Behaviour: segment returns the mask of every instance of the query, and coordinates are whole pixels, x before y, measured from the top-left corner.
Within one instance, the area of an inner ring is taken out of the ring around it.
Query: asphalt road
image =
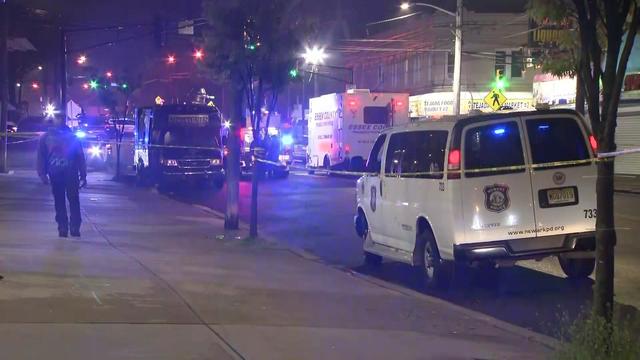
[[[260,185],[259,196],[259,229],[262,234],[275,238],[288,245],[307,250],[332,265],[349,268],[403,286],[431,295],[529,329],[557,337],[567,321],[574,318],[581,312],[589,309],[593,281],[571,282],[565,279],[555,259],[550,258],[541,262],[524,262],[515,267],[501,270],[497,278],[480,273],[446,291],[436,292],[425,290],[408,265],[389,262],[374,272],[361,266],[362,258],[361,240],[357,237],[353,228],[353,213],[355,198],[355,180],[302,173],[293,173],[288,179],[263,181]],[[616,198],[616,221],[618,229],[618,245],[616,249],[616,300],[623,313],[638,316],[640,305],[640,273],[639,269],[640,243],[635,239],[640,232],[640,195],[617,193]],[[195,191],[185,188],[168,196],[178,201],[206,206],[224,213],[226,190]],[[249,222],[250,181],[242,181],[240,187],[240,213],[242,221]],[[10,152],[10,164],[14,167],[31,167],[33,163],[32,151],[25,146],[24,152]]]
[[[444,292],[435,292],[424,289],[408,265],[390,262],[374,272],[362,266],[362,254],[361,241],[355,233],[353,226],[355,194],[355,180],[302,173],[293,173],[288,179],[262,181],[259,190],[259,231],[291,246],[308,250],[330,264],[346,267],[450,301],[457,304],[524,327],[556,337],[560,335],[559,320],[575,318],[582,310],[589,310],[593,281],[572,282],[565,279],[555,258],[549,258],[541,262],[529,261],[499,272],[498,279],[479,272],[473,273],[471,278]],[[636,212],[640,207],[640,195],[628,194],[616,194],[616,213],[618,228],[616,298],[624,314],[638,315],[640,304],[640,272],[638,268],[640,253],[640,244],[636,240],[636,234],[640,233],[640,215]],[[225,189],[218,191],[202,192],[178,191],[170,196],[180,201],[204,205],[223,213],[225,208]],[[241,220],[249,222],[250,181],[242,181],[240,187],[241,200],[240,205]]]

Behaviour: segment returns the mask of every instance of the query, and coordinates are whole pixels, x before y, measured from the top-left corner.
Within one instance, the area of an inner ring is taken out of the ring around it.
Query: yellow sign
[[[207,106],[212,107],[216,106],[215,105],[213,101],[209,101],[207,104]]]
[[[164,99],[159,96],[158,95],[155,99],[155,103],[158,105],[163,105],[165,101]]]
[[[484,98],[484,102],[495,111],[499,110],[504,104],[507,100],[507,99],[503,93],[499,90],[495,88],[494,87]]]

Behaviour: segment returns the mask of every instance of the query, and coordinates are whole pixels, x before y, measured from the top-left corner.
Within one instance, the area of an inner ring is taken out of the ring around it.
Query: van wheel
[[[429,289],[445,289],[451,284],[451,272],[447,263],[441,259],[434,236],[430,231],[425,231],[417,236],[419,259],[421,259],[422,264],[419,265],[419,271],[422,275],[425,286]]]
[[[589,277],[595,268],[595,259],[577,259],[567,258],[560,256],[558,258],[561,267],[566,276],[570,279],[583,279]]]

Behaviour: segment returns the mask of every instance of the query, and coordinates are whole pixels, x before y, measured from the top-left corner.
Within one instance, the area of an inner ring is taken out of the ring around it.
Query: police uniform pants
[[[70,179],[65,176],[50,176],[50,180],[54,199],[56,215],[55,219],[58,225],[58,230],[62,232],[66,232],[70,229],[73,231],[79,231],[81,223],[81,218],[79,198],[79,183],[78,179]],[[68,218],[66,202],[68,199],[69,205],[69,216]]]

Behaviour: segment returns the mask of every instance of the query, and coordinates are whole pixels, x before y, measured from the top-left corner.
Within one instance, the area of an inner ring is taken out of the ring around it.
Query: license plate
[[[549,205],[558,205],[563,204],[576,203],[576,195],[575,190],[572,186],[567,188],[551,189],[547,190],[547,199]]]

